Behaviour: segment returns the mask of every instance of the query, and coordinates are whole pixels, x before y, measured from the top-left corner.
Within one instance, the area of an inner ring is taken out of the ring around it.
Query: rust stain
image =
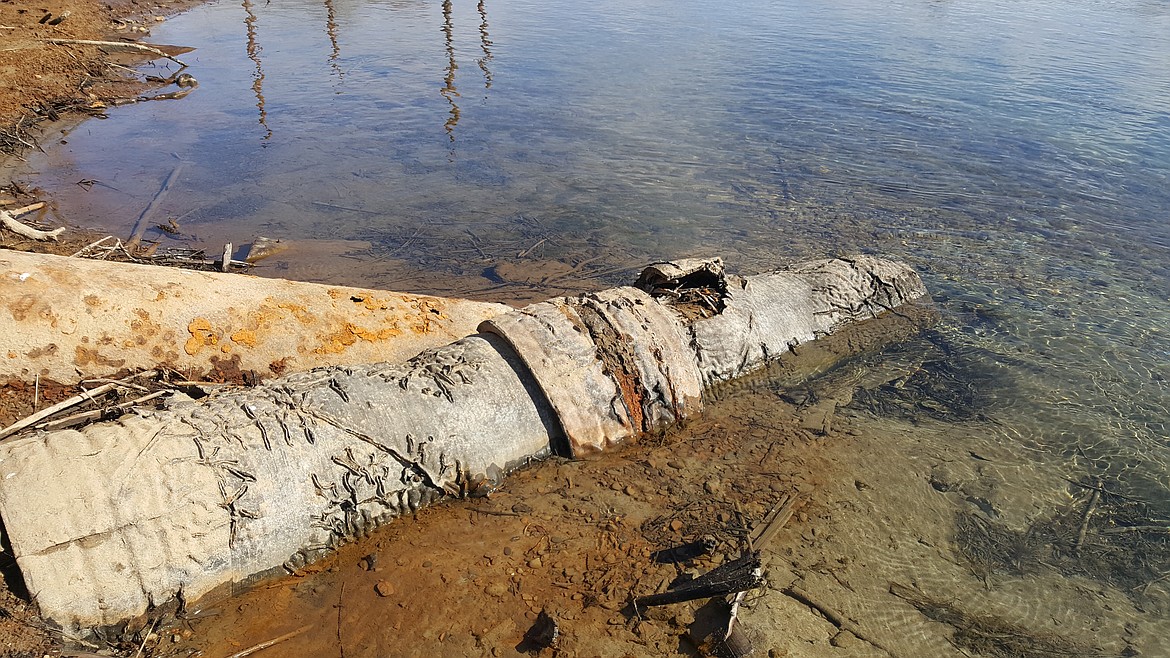
[[[258,343],[258,338],[254,329],[240,329],[231,334],[230,338],[235,343],[248,347],[254,348]]]
[[[186,342],[184,349],[186,353],[192,356],[196,355],[204,346],[216,346],[220,340],[220,334],[213,330],[212,326],[209,321],[204,318],[200,317],[194,319],[188,326],[188,330],[191,336]]]
[[[31,294],[26,294],[19,299],[9,304],[9,309],[13,317],[17,321],[23,321],[28,318],[28,313],[35,304],[36,300],[35,296]]]
[[[313,352],[317,354],[337,354],[343,352],[359,341],[375,342],[385,340],[402,334],[401,330],[396,327],[387,327],[376,330],[368,329],[348,322],[334,332],[320,337],[321,343]]]
[[[101,304],[101,299],[96,295],[91,294],[86,296],[82,299],[86,305],[90,307],[95,307]]]
[[[125,365],[125,359],[112,359],[102,355],[97,349],[89,349],[78,345],[75,349],[75,355],[74,364],[79,367],[85,367],[89,365],[94,365],[107,366],[117,368]]]
[[[305,306],[289,302],[275,304],[277,308],[283,309],[290,312],[297,320],[303,324],[310,324],[314,322],[315,318],[312,313],[307,310]]]
[[[443,313],[444,304],[438,300],[420,299],[414,299],[410,306],[417,311],[418,316],[411,327],[416,333],[425,334],[430,332],[434,325],[442,325],[442,320],[448,319],[448,316]]]

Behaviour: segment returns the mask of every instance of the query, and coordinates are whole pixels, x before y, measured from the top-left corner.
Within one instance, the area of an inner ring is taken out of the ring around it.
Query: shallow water
[[[864,250],[905,259],[920,269],[945,316],[937,333],[885,356],[909,372],[897,385],[876,385],[848,403],[865,430],[900,447],[907,441],[956,444],[994,461],[972,506],[994,522],[1022,530],[1084,502],[1085,484],[1102,487],[1119,515],[1108,524],[1165,526],[1170,518],[1170,334],[1170,4],[1148,1],[822,2],[630,3],[309,0],[247,2],[202,6],[157,28],[152,40],[198,47],[186,57],[201,86],[185,100],[137,104],[81,125],[46,155],[31,158],[27,174],[59,200],[64,217],[98,216],[110,230],[126,234],[169,173],[182,161],[181,173],[152,222],[175,219],[191,242],[210,246],[265,236],[324,243],[312,267],[285,260],[267,271],[315,280],[443,293],[489,290],[498,297],[556,291],[566,272],[601,285],[628,281],[635,266],[666,256],[720,254],[738,271],[762,270],[793,259]],[[1112,586],[1138,587],[1170,569],[1164,532],[1128,547],[1132,559]],[[511,262],[560,274],[544,281],[503,276],[493,266]],[[1166,600],[1166,580],[1142,590]],[[1122,500],[1147,505],[1132,519]]]

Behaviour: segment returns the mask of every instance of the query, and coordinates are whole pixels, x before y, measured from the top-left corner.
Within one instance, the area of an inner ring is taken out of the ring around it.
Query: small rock
[[[619,561],[618,555],[614,553],[610,553],[605,556],[604,561],[607,564],[614,564]]]
[[[531,560],[529,560],[527,564],[529,568],[538,569],[542,567],[543,565],[542,561],[540,557],[536,557]]]
[[[370,571],[375,570],[376,566],[377,558],[376,554],[369,554],[362,558],[362,565],[365,570]]]
[[[513,552],[512,548],[510,546],[506,546],[503,550],[503,554],[506,556],[511,556]]]
[[[721,488],[721,484],[717,479],[712,479],[707,481],[704,485],[704,490],[709,494],[715,494],[719,492]]]
[[[683,522],[679,519],[675,519],[670,522],[670,528],[675,532],[681,532],[684,526]]]
[[[378,581],[375,586],[375,590],[378,595],[382,597],[386,597],[395,593],[395,589],[392,583],[384,579]]]
[[[422,567],[425,568],[430,568],[434,565],[431,561],[427,560],[422,563]]]
[[[530,514],[533,510],[532,506],[524,502],[517,502],[511,508],[514,513],[519,514]]]
[[[633,497],[639,493],[638,489],[633,485],[626,485],[625,490],[626,495]]]
[[[680,462],[675,460],[671,460],[667,462],[667,466],[674,469],[678,470],[682,470],[685,466]]]
[[[509,593],[509,589],[505,584],[496,582],[488,585],[484,590],[485,594],[498,598],[503,598]]]

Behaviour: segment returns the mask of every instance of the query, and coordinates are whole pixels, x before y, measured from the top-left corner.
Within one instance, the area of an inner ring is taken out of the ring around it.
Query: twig
[[[174,181],[185,165],[186,162],[180,161],[168,176],[152,200],[139,216],[127,245],[128,247],[133,248],[139,244],[149,224],[148,220],[150,216],[162,202]]]
[[[306,632],[312,625],[305,625],[305,626],[286,634],[258,644],[233,654],[227,658],[242,658],[290,639]]]
[[[16,217],[39,209],[44,207],[46,203],[42,201],[25,206],[9,211],[11,216]]]
[[[127,42],[72,39],[43,39],[39,40],[57,45],[90,45],[97,46],[118,47],[150,53],[170,60],[181,66],[186,67],[185,63],[157,48],[149,45]]]
[[[527,256],[545,242],[549,239],[547,237],[541,239],[529,248],[522,252],[517,255],[517,258],[523,258]]]
[[[340,658],[345,658],[345,651],[344,642],[342,636],[342,615],[344,599],[345,582],[343,581],[340,589],[338,605],[337,624],[336,628],[338,643],[340,654]]]
[[[1086,537],[1091,515],[1094,511],[1100,496],[1100,490],[1094,489],[1091,494],[1080,524],[1078,535],[1074,548],[1074,554],[1079,554]]]
[[[865,632],[856,624],[846,618],[839,612],[814,598],[812,594],[795,585],[791,585],[781,590],[784,594],[811,608],[822,615],[827,620],[839,629],[849,632],[860,639],[892,656],[897,655],[872,639],[868,638]]]
[[[77,395],[34,414],[7,427],[0,431],[0,440],[14,433],[31,426],[59,412],[82,403],[93,400],[95,396],[101,395],[123,384],[121,381],[108,383],[88,391],[83,391]],[[156,371],[151,370],[136,374],[126,378],[128,380],[145,376],[149,377],[155,375]]]
[[[88,391],[84,391],[80,394],[29,416],[22,420],[15,423],[0,431],[0,439],[31,426],[46,418],[66,409],[91,400],[96,396],[113,390],[118,384],[109,383]]]
[[[94,420],[99,419],[104,415],[114,411],[126,409],[168,394],[170,390],[160,390],[148,394],[139,398],[110,407],[82,412],[59,419],[36,425],[35,428],[50,431],[62,429],[87,420]]]
[[[487,515],[513,517],[522,518],[522,515],[514,512],[488,510],[480,508],[471,508],[472,511]]]
[[[111,235],[107,235],[107,236],[87,245],[80,250],[71,255],[71,257],[76,257],[80,256],[85,253],[90,249],[98,246],[104,244],[107,240],[115,238]]]
[[[51,231],[43,231],[33,228],[18,221],[10,214],[6,211],[0,210],[0,224],[11,231],[29,239],[43,241],[47,240],[58,241],[61,234],[65,232],[65,227],[60,227]]]

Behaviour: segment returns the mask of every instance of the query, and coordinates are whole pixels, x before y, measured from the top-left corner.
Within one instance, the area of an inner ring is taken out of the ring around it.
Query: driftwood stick
[[[185,63],[174,57],[155,47],[143,44],[128,42],[73,39],[42,39],[42,41],[58,45],[88,45],[108,47],[116,47],[145,52],[168,59],[183,67],[187,66]]]
[[[306,625],[296,630],[258,644],[233,654],[227,658],[242,658],[290,639],[306,632],[312,625]]]
[[[124,382],[142,377],[153,377],[157,371],[152,370],[132,375],[120,381],[111,382],[87,391],[83,391],[77,395],[25,418],[5,428],[0,431],[0,440],[14,433],[34,425],[47,418],[59,412],[82,403],[93,400],[95,396],[101,395],[117,387],[122,386]]]
[[[881,650],[891,656],[896,656],[896,654],[868,636],[858,625],[850,620],[837,610],[818,600],[809,592],[794,584],[782,590],[784,594],[807,606],[819,613],[828,621],[839,629],[850,633],[869,644]]]
[[[58,241],[61,234],[65,232],[65,227],[60,227],[51,231],[42,231],[31,227],[18,221],[7,211],[0,210],[0,224],[9,230],[23,237],[35,240],[43,241],[47,240]]]
[[[764,521],[749,537],[749,545],[754,550],[759,550],[775,537],[792,516],[797,499],[795,496],[785,495],[777,505],[769,512]]]
[[[135,248],[140,242],[149,224],[149,218],[165,198],[171,186],[185,165],[184,161],[180,161],[168,176],[152,200],[139,216],[126,247]]]
[[[89,420],[98,420],[104,415],[113,411],[122,410],[135,406],[159,397],[171,392],[168,390],[160,390],[148,394],[131,401],[121,403],[112,407],[87,411],[75,414],[59,419],[36,425],[35,428],[51,431],[68,427]]]
[[[14,433],[31,426],[61,411],[93,399],[95,396],[103,394],[117,387],[117,383],[108,383],[88,391],[84,391],[80,394],[29,416],[22,420],[15,423],[0,431],[0,440]]]
[[[1079,554],[1084,543],[1086,537],[1091,516],[1095,510],[1098,501],[1100,496],[1100,489],[1094,489],[1091,494],[1080,524],[1078,535],[1074,548],[1074,553]]]
[[[25,206],[9,211],[11,216],[16,217],[39,209],[44,207],[46,203],[42,201]]]
[[[99,246],[111,239],[115,239],[113,235],[109,235],[87,245],[78,251],[71,255],[71,257],[77,257],[88,252],[92,248]]]

